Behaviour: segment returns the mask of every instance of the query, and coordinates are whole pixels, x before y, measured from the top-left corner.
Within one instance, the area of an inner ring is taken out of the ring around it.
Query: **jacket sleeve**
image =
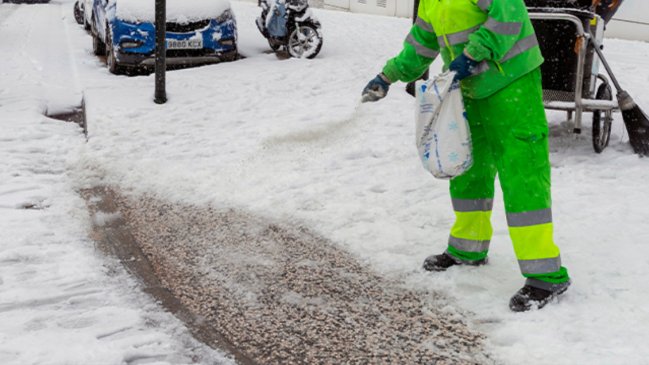
[[[526,7],[523,0],[478,0],[476,5],[487,13],[488,17],[486,22],[476,31],[469,36],[469,42],[465,49],[468,54],[477,61],[487,60],[496,62],[503,58],[516,42],[519,38],[524,24],[529,18]]]
[[[403,44],[403,49],[398,55],[387,62],[383,69],[383,73],[391,82],[400,81],[409,82],[417,79],[425,72],[439,53],[439,47],[436,35],[431,24],[423,19],[420,15],[425,13],[424,7],[425,1],[421,1],[418,11],[418,16]]]

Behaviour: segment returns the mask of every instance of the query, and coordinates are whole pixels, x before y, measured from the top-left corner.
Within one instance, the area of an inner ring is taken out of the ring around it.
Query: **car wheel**
[[[221,61],[228,62],[234,61],[240,58],[240,56],[236,48],[233,50],[228,52],[221,55],[220,57]]]
[[[106,46],[104,42],[99,38],[99,36],[93,33],[92,35],[93,45],[93,53],[98,56],[102,56],[105,55],[106,51]]]
[[[323,41],[322,37],[315,26],[311,24],[304,24],[294,29],[289,36],[287,48],[290,55],[296,58],[308,58],[310,59],[316,57],[322,47]]]
[[[84,18],[83,9],[82,9],[80,4],[79,1],[76,1],[74,5],[73,10],[75,21],[79,24],[83,24],[84,22]]]
[[[124,68],[118,64],[112,37],[112,33],[109,28],[106,31],[107,37],[106,44],[107,66],[109,71],[113,74],[119,75],[124,73]]]

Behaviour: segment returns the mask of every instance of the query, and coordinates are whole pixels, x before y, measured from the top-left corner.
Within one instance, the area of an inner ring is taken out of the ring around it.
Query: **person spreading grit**
[[[542,97],[540,66],[543,60],[535,33],[523,0],[421,0],[416,20],[405,40],[402,51],[386,63],[381,73],[368,83],[363,92],[363,101],[376,101],[386,96],[391,83],[398,81],[410,82],[420,77],[440,53],[446,69],[457,72],[455,78],[460,82],[471,133],[474,163],[468,171],[450,181],[450,194],[456,218],[444,253],[427,257],[422,267],[429,271],[443,271],[455,265],[482,265],[486,263],[492,232],[490,218],[493,204],[495,179],[497,173],[502,188],[509,232],[522,274],[526,279],[524,286],[514,294],[509,303],[511,310],[519,312],[542,307],[566,290],[570,284],[568,271],[561,263],[560,251],[553,238],[548,128]]]

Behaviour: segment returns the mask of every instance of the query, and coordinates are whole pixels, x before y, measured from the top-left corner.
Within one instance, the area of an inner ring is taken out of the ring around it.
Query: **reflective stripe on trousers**
[[[553,234],[552,215],[551,208],[515,213],[507,213],[507,220],[509,227],[510,234],[517,255],[520,268],[523,275],[533,275],[556,272],[561,269],[561,261],[558,250],[553,242]],[[540,254],[548,258],[538,258]]]
[[[493,203],[493,199],[489,198],[483,199],[458,199],[454,198],[452,201],[456,217],[456,220],[452,228],[448,243],[448,252],[457,258],[466,261],[480,260],[486,257],[493,231],[491,225],[490,220]]]

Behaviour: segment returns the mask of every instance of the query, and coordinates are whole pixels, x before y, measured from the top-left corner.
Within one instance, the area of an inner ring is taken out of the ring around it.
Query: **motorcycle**
[[[320,22],[313,14],[308,5],[308,0],[259,0],[259,5],[262,9],[262,13],[256,20],[256,24],[259,30],[267,40],[272,50],[277,51],[283,47],[292,57],[299,58],[307,58],[312,59],[320,52],[323,42]]]

